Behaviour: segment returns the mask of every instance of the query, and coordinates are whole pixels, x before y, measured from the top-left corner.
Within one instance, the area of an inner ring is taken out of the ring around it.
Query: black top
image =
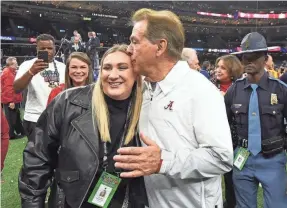
[[[108,161],[107,172],[114,174],[121,170],[115,170],[113,157],[116,155],[120,145],[122,135],[124,131],[124,127],[126,119],[130,98],[123,100],[114,100],[107,96],[105,98],[108,108],[110,120],[110,131],[111,143],[107,143],[108,157]],[[126,191],[126,187],[130,180],[128,179],[122,179],[122,180],[108,208],[121,208],[125,195]],[[99,159],[100,161],[98,171],[87,196],[86,202],[83,204],[82,208],[95,208],[96,206],[89,203],[87,201],[101,175],[103,171],[103,159],[104,153],[103,142],[101,142],[100,147],[100,155]],[[135,146],[132,141],[126,146]]]
[[[267,73],[265,72],[258,84],[259,87],[257,89],[259,108],[262,140],[269,139],[276,136],[280,136],[284,135],[284,117],[287,118],[287,85],[280,81],[280,80],[269,77]],[[228,119],[230,124],[234,117],[236,129],[239,136],[248,139],[248,113],[250,96],[252,92],[251,83],[249,83],[247,78],[243,78],[237,80],[228,90],[224,97],[225,101]],[[278,102],[271,102],[271,97],[277,97]]]
[[[285,72],[280,78],[280,80],[284,82],[286,85],[287,83],[287,72]]]
[[[86,46],[86,52],[89,56],[94,55],[95,55],[96,50],[97,52],[97,47],[100,47],[100,41],[98,37],[93,37],[88,40],[90,41],[87,41]]]

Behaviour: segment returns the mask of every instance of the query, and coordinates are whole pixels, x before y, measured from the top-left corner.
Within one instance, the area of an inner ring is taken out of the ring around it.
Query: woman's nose
[[[74,72],[77,73],[81,73],[81,68],[78,67],[74,69]]]
[[[113,69],[112,71],[111,69],[111,72],[109,76],[110,79],[115,79],[119,78],[119,75],[117,70]]]

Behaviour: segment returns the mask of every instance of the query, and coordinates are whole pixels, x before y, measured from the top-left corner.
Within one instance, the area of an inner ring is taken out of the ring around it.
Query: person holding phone
[[[24,115],[23,125],[25,132],[29,139],[32,132],[35,127],[37,121],[43,111],[45,110],[48,98],[49,95],[52,89],[58,86],[62,83],[64,83],[65,77],[65,64],[59,62],[54,59],[55,51],[55,41],[54,37],[48,34],[42,34],[37,37],[37,51],[38,57],[24,62],[21,64],[15,78],[14,85],[14,90],[17,92],[21,92],[27,88],[28,89]]]

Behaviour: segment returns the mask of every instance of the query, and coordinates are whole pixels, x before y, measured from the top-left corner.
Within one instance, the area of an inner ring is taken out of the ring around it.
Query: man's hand
[[[13,111],[15,108],[15,103],[9,103],[9,109],[10,107]]]
[[[141,140],[148,146],[144,147],[124,147],[119,149],[118,152],[121,155],[117,155],[113,158],[116,162],[114,167],[132,171],[129,172],[124,172],[120,174],[121,177],[126,178],[131,178],[143,176],[148,175],[159,172],[161,164],[161,150],[159,146],[153,141],[141,133],[140,136]]]
[[[48,63],[45,62],[41,59],[37,59],[34,63],[30,69],[31,72],[35,75],[40,72],[49,67]]]

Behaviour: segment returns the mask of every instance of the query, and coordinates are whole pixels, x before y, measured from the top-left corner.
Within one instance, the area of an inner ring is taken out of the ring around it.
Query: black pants
[[[36,124],[36,122],[26,121],[28,120],[23,120],[23,125],[25,132],[26,136],[28,137],[28,141],[32,140],[30,139],[32,134],[34,131]]]
[[[236,200],[235,196],[234,187],[233,183],[232,176],[233,171],[227,172],[229,173],[224,174],[225,188],[225,195],[226,201],[224,205],[224,208],[235,208],[236,204]]]
[[[13,109],[9,108],[9,104],[4,104],[3,106],[6,118],[8,122],[9,126],[9,135],[11,140],[17,136],[16,134],[18,134],[24,135],[25,134],[22,123],[20,116],[20,109],[19,111],[20,104],[15,104],[15,108]],[[15,135],[15,131],[16,133]]]

